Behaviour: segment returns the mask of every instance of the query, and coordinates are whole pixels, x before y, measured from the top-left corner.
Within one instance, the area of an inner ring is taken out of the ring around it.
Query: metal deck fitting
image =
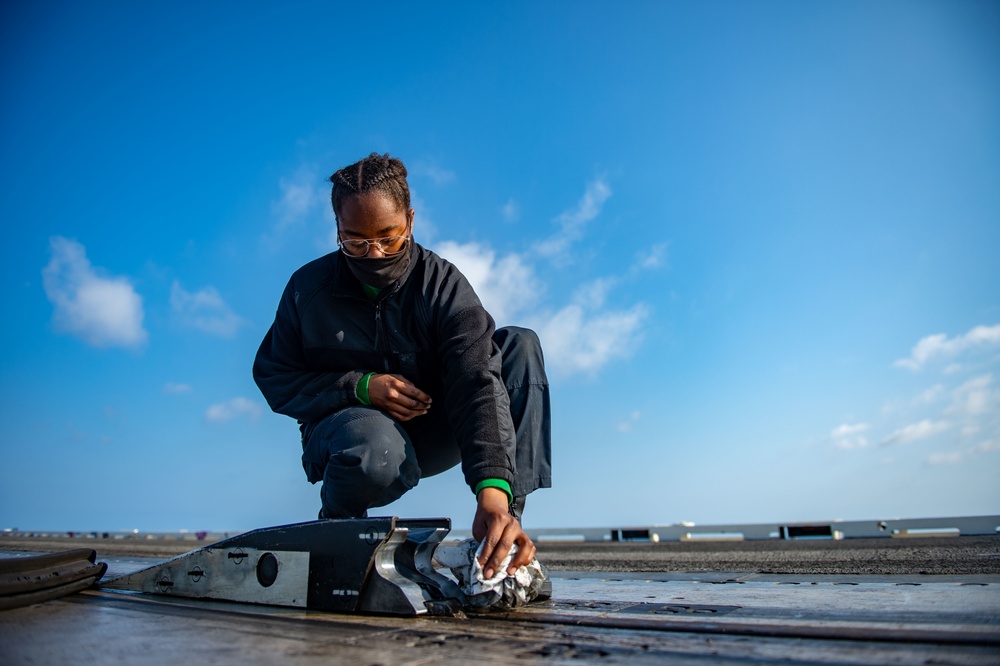
[[[432,561],[434,550],[451,529],[448,518],[407,520],[389,517],[345,520],[323,520],[254,530],[213,544],[140,571],[103,582],[104,588],[171,596],[210,599],[341,612],[404,615],[448,615],[459,611],[465,603],[465,596],[455,582],[435,571]]]

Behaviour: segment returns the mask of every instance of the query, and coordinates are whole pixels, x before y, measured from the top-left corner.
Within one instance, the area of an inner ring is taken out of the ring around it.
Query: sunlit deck
[[[340,614],[226,602],[194,600],[95,589],[29,607],[0,612],[0,660],[4,663],[93,663],[168,664],[188,660],[212,663],[368,664],[505,663],[572,663],[597,657],[608,663],[739,663],[783,661],[794,663],[921,663],[1000,664],[1000,536],[830,539],[772,539],[760,541],[665,541],[573,542],[540,540],[539,557],[552,571],[554,598],[514,612],[427,618],[405,618]],[[108,577],[141,569],[157,559],[109,553],[148,540],[108,539]],[[16,540],[0,540],[5,556],[18,556],[12,549],[51,544],[54,539]],[[177,553],[176,545],[160,552],[160,558]]]

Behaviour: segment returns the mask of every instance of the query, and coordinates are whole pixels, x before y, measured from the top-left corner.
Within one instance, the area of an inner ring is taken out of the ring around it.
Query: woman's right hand
[[[427,413],[431,405],[431,397],[418,388],[406,378],[399,375],[389,374],[376,374],[370,378],[368,386],[368,396],[371,404],[399,421],[406,421]]]

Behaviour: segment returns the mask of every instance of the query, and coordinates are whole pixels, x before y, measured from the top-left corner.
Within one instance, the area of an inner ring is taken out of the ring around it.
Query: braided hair
[[[339,220],[339,211],[344,200],[350,197],[371,192],[380,192],[394,200],[400,210],[410,211],[410,193],[406,179],[407,171],[403,163],[398,159],[390,157],[388,153],[381,155],[373,152],[369,156],[335,172],[328,180],[332,183],[331,202],[335,215]]]

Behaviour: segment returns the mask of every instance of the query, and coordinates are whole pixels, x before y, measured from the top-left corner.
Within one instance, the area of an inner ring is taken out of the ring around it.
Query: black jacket
[[[338,251],[308,263],[293,274],[282,296],[273,325],[261,343],[253,367],[253,377],[273,411],[293,417],[301,423],[305,436],[316,422],[337,411],[359,403],[354,387],[366,372],[401,374],[433,398],[432,411],[445,409],[452,432],[460,448],[465,479],[472,488],[483,479],[498,478],[513,484],[515,442],[506,392],[500,377],[500,352],[493,341],[494,323],[465,277],[452,264],[414,242],[410,264],[404,277],[383,291],[375,303],[368,299]]]

